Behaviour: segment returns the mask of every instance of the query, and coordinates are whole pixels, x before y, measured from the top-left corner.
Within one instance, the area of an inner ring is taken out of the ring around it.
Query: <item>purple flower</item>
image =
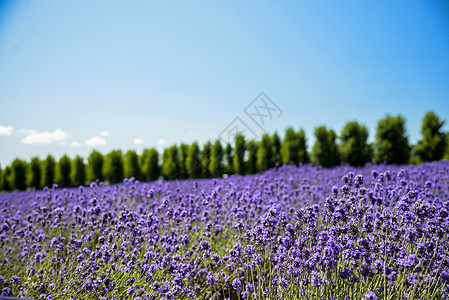
[[[10,296],[11,290],[10,288],[6,287],[5,286],[2,290],[1,296]]]
[[[374,292],[370,292],[366,294],[365,297],[366,300],[377,300],[378,298]]]
[[[129,295],[133,295],[135,291],[135,288],[132,286],[130,286],[127,290],[127,294]]]
[[[241,282],[239,278],[235,278],[232,282],[232,285],[234,289],[240,291],[241,286]]]

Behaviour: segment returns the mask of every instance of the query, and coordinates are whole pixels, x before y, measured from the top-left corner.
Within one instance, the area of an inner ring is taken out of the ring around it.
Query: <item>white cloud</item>
[[[81,143],[77,142],[71,142],[70,146],[73,147],[80,147],[83,145]]]
[[[164,140],[166,139],[161,138],[158,140],[158,144],[162,146],[163,145],[164,145],[166,141]]]
[[[4,135],[9,136],[11,135],[13,131],[13,127],[11,126],[4,126],[0,125],[0,135]]]
[[[94,136],[89,139],[85,140],[85,144],[90,147],[94,147],[106,145],[106,140],[103,138],[98,136]]]
[[[19,129],[16,131],[20,134],[27,135],[33,134],[31,133],[36,133],[36,130],[32,129]]]
[[[57,141],[63,141],[70,137],[71,136],[69,133],[65,132],[60,129],[57,129],[52,132],[45,131],[41,132],[38,132],[34,130],[28,130],[28,135],[23,138],[22,141],[25,144],[50,144]]]
[[[140,138],[135,138],[134,140],[134,144],[139,145],[143,144],[144,142],[144,140]]]
[[[109,136],[109,132],[107,131],[102,131],[101,133],[100,131],[100,136],[105,137]]]

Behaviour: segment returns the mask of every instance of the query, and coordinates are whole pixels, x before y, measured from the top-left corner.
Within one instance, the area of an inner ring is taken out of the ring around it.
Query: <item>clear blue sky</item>
[[[447,1],[160,1],[0,1],[0,162],[3,167],[17,157],[28,159],[35,154],[43,157],[49,153],[58,157],[65,153],[73,157],[78,154],[86,157],[93,147],[104,153],[114,148],[141,150],[145,147],[160,147],[176,143],[215,139],[238,116],[257,134],[278,130],[282,135],[287,126],[304,127],[311,145],[314,126],[325,124],[339,132],[346,121],[356,119],[367,125],[372,139],[377,121],[387,113],[401,113],[406,117],[409,136],[412,142],[418,141],[421,118],[427,110],[433,110],[444,119],[449,120],[449,5]],[[260,129],[243,111],[261,91],[265,92],[282,111],[281,116],[277,113]]]

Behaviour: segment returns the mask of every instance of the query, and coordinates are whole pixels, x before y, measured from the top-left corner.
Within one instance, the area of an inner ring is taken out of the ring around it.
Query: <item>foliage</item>
[[[356,121],[351,121],[346,123],[341,132],[340,139],[339,151],[341,158],[342,162],[346,163],[353,166],[362,166],[371,161],[372,155],[372,150],[368,142],[368,138],[369,134],[367,126],[360,124]]]
[[[225,173],[229,175],[232,174],[234,174],[233,161],[234,152],[232,147],[230,143],[227,143],[225,148],[224,151],[224,156],[225,164],[224,162]]]
[[[64,154],[59,160],[58,162],[57,169],[57,176],[58,180],[57,181],[60,187],[69,187],[72,185],[71,178],[72,164],[71,160],[68,156]]]
[[[337,136],[333,129],[327,129],[326,126],[319,126],[315,128],[314,133],[316,139],[312,149],[313,160],[314,164],[318,164],[326,168],[337,166],[340,162],[338,148],[336,144],[336,140]]]
[[[299,163],[309,163],[309,156],[307,150],[307,142],[305,132],[302,128],[296,133],[292,127],[287,127],[281,146],[281,156],[283,164],[288,164],[292,163],[296,165]]]
[[[76,156],[73,162],[73,177],[72,175],[73,180],[72,181],[74,186],[77,186],[84,185],[86,181],[86,167],[84,161],[84,159],[80,156]]]
[[[386,162],[388,164],[405,164],[409,161],[411,148],[406,134],[405,119],[402,115],[392,116],[387,114],[384,118],[379,121],[377,125],[376,132],[374,149],[375,161],[378,163]]]
[[[12,175],[11,166],[6,166],[2,173],[0,185],[1,190],[6,191],[11,191],[12,189]]]
[[[190,178],[201,178],[203,173],[201,165],[200,154],[200,150],[199,146],[197,142],[193,142],[191,146],[189,147],[188,156],[186,160],[186,164],[187,164],[186,168]]]
[[[90,181],[96,181],[94,180],[103,181],[104,179],[103,171],[104,167],[104,160],[103,155],[99,152],[95,150],[93,150],[90,154],[88,158],[88,166],[89,164],[88,173],[88,177]]]
[[[189,175],[188,174],[186,164],[187,166],[187,160],[189,148],[189,145],[187,144],[182,143],[179,148],[180,154],[180,175],[179,177],[183,179],[189,178],[188,177]]]
[[[144,179],[147,181],[152,181],[156,180],[160,177],[161,173],[160,167],[159,164],[159,155],[158,151],[154,148],[150,148],[152,149],[145,149],[142,154],[141,159],[141,163]]]
[[[445,125],[445,120],[441,120],[433,111],[428,111],[424,116],[422,120],[421,131],[422,138],[421,139],[416,146],[416,153],[420,160],[424,162],[429,161],[433,161],[442,159],[448,146],[447,133],[442,131],[442,127]]]
[[[210,178],[211,176],[210,172],[209,174],[209,170],[211,155],[211,151],[212,145],[210,141],[207,141],[203,146],[203,150],[202,148],[200,159],[201,159],[202,175],[203,178]]]
[[[264,134],[263,134],[260,142],[259,143],[257,153],[257,165],[258,171],[264,171],[274,167],[273,156],[272,138],[266,133]]]
[[[27,164],[26,162],[20,159],[16,159],[12,162],[11,166],[12,172],[12,185],[13,189],[24,190],[25,190],[27,185],[26,184]]]
[[[273,156],[272,160],[274,165],[278,165],[278,166],[282,165],[281,146],[281,140],[277,132],[274,132],[271,138],[272,138],[272,145],[273,149],[272,150]]]
[[[43,187],[44,186],[51,188],[53,184],[55,181],[55,175],[56,161],[52,155],[48,155],[44,161]]]
[[[121,182],[124,178],[124,169],[123,156],[121,151],[119,150],[113,150],[107,154],[105,158],[104,169],[105,179],[110,183],[112,184]]]
[[[126,152],[125,157],[125,164],[124,168],[125,172],[125,177],[128,178],[134,177],[136,179],[141,181],[143,178],[141,168],[139,161],[139,158],[135,150],[130,150]]]
[[[38,156],[34,156],[36,157],[32,157],[29,165],[29,169],[30,173],[28,186],[33,187],[31,188],[39,189],[41,188],[42,176],[42,163]]]
[[[247,149],[246,142],[244,136],[240,133],[235,136],[235,143],[233,161],[233,168],[236,174],[245,175],[246,173],[245,157],[245,153]]]
[[[258,172],[257,165],[257,154],[258,146],[256,142],[257,141],[251,140],[247,143],[248,152],[247,171],[248,174],[254,174]]]
[[[224,154],[223,149],[221,143],[219,139],[218,138],[212,146],[211,151],[211,156],[210,160],[209,171],[212,177],[217,177],[221,178],[222,177],[224,173],[224,169],[223,160]]]

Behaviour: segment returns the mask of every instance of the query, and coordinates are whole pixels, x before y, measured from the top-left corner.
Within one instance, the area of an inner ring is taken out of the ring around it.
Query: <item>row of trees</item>
[[[119,183],[125,178],[134,177],[141,181],[154,181],[162,176],[167,179],[206,178],[221,177],[225,174],[254,174],[284,164],[314,163],[326,167],[333,167],[342,163],[360,167],[368,162],[396,164],[416,163],[441,159],[447,150],[448,133],[442,131],[443,121],[433,112],[427,112],[423,118],[421,130],[422,139],[414,146],[410,146],[406,133],[405,119],[400,115],[395,116],[387,115],[377,123],[374,145],[368,142],[369,133],[366,126],[355,121],[347,122],[338,137],[335,131],[324,126],[317,126],[314,131],[315,140],[311,153],[308,152],[306,135],[303,129],[296,131],[291,127],[287,128],[282,139],[276,132],[271,135],[265,133],[259,141],[251,140],[247,141],[243,135],[237,133],[233,144],[222,145],[221,141],[207,142],[201,148],[198,143],[174,145],[165,149],[162,154],[162,163],[158,151],[153,148],[144,150],[140,155],[133,150],[123,153],[118,149],[104,155],[94,150],[89,156],[86,163],[82,157],[76,156],[73,160],[65,154],[57,161],[49,154],[43,161],[34,156],[29,163],[18,158],[0,172],[0,189],[8,191],[17,189],[23,190],[29,187],[37,189],[57,183],[62,187],[79,186],[95,180]]]

